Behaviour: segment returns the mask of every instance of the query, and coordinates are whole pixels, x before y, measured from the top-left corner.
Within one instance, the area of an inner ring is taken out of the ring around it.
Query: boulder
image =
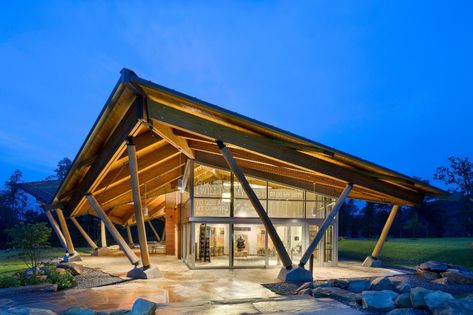
[[[473,314],[473,298],[463,298],[465,299],[460,299],[448,300],[439,305],[433,312],[434,315],[462,315]]]
[[[362,292],[362,304],[363,308],[370,310],[383,311],[389,311],[395,308],[394,300],[397,295],[395,292],[388,290],[384,290],[382,291],[366,291]]]
[[[297,295],[312,295],[312,289],[308,288],[304,288],[306,289],[298,290]]]
[[[92,310],[86,308],[78,307],[72,307],[61,313],[61,315],[96,315],[96,312]]]
[[[455,298],[450,294],[443,291],[434,291],[430,293],[429,293],[424,296],[424,300],[427,307],[432,311],[445,301],[452,300]]]
[[[399,295],[395,298],[394,302],[397,308],[412,308],[412,304],[410,296],[410,293],[404,293]]]
[[[69,262],[67,263],[61,263],[57,265],[57,268],[61,268],[67,270],[74,276],[79,275],[83,272],[83,268],[82,265],[74,263]]]
[[[411,289],[411,285],[409,283],[405,282],[400,282],[395,285],[395,287],[394,291],[397,292],[402,293],[406,293],[410,292]]]
[[[153,302],[140,298],[134,302],[130,315],[154,315],[157,307],[157,304]]]
[[[447,270],[448,269],[448,265],[446,263],[437,261],[428,261],[419,265],[420,269],[436,272],[443,272]]]
[[[310,290],[314,289],[314,283],[312,282],[305,282],[305,283],[301,285],[301,286],[297,288],[295,292],[297,293],[295,294],[299,294],[300,291],[307,289],[312,289]]]
[[[417,274],[422,277],[428,280],[433,280],[437,279],[441,277],[440,273],[423,269],[419,268],[419,266],[417,266],[416,269]]]
[[[469,272],[471,271],[467,268],[461,265],[453,264],[447,264],[448,268],[450,269],[454,269],[465,272]]]
[[[352,292],[356,293],[360,293],[363,291],[369,290],[371,286],[371,282],[369,280],[365,279],[359,279],[357,280],[349,280],[348,283],[347,289]]]
[[[441,273],[442,277],[447,278],[449,283],[462,284],[473,284],[473,273],[471,272],[466,272],[455,269],[449,269],[445,272]]]
[[[433,283],[446,286],[447,285],[449,284],[449,281],[447,277],[444,277],[430,281]]]
[[[414,287],[416,288],[412,288],[410,292],[410,296],[413,307],[418,308],[426,307],[425,301],[424,298],[426,294],[433,292],[433,291],[426,289],[422,287]]]
[[[342,301],[353,304],[358,303],[361,299],[361,295],[358,293],[354,293],[350,291],[336,287],[317,287],[319,288],[315,288],[312,292],[313,297],[328,297],[333,298],[337,300]]]
[[[372,280],[371,285],[371,289],[374,290],[380,291],[381,290],[392,290],[394,289],[394,285],[391,280],[387,277],[379,277]]]

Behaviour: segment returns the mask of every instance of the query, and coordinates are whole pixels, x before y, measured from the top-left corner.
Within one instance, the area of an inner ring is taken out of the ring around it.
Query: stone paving
[[[172,256],[154,255],[151,262],[162,271],[162,278],[147,280],[130,280],[119,284],[89,289],[72,289],[60,292],[23,294],[19,296],[0,296],[0,309],[15,306],[25,306],[50,309],[57,312],[63,311],[71,306],[80,306],[98,310],[130,309],[134,301],[140,297],[158,303],[174,303],[157,314],[173,314],[182,313],[184,307],[195,307],[197,313],[212,314],[232,313],[230,309],[248,309],[255,313],[264,313],[268,308],[277,309],[281,312],[293,312],[285,309],[285,305],[292,305],[297,309],[298,305],[310,305],[318,309],[332,309],[337,307],[346,312],[351,309],[340,303],[334,301],[318,300],[311,298],[303,303],[284,301],[278,302],[279,296],[262,286],[261,283],[275,282],[279,268],[257,269],[244,269],[190,270],[181,262]],[[358,266],[348,263],[341,263],[339,267],[324,268],[316,269],[314,273],[316,279],[362,277],[399,274],[399,272],[387,269],[372,269]],[[98,268],[107,273],[124,277],[131,268],[126,257],[90,257],[84,256],[82,263],[87,267]],[[270,299],[260,302],[254,302],[240,303],[241,299]]]

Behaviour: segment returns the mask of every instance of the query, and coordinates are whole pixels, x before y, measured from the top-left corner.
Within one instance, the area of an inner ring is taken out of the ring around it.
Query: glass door
[[[220,266],[225,267],[229,266],[230,251],[228,245],[230,244],[229,235],[230,237],[229,228],[229,224],[213,224],[201,223],[194,224],[195,232],[195,267],[216,267]]]
[[[264,267],[266,264],[266,232],[263,225],[255,224],[234,224],[233,229],[233,267]]]
[[[303,244],[302,240],[303,230],[302,225],[284,225],[280,224],[275,226],[276,230],[288,253],[294,263],[298,262],[302,256],[303,252]],[[270,238],[268,238],[268,260],[270,266],[281,265],[277,252]]]

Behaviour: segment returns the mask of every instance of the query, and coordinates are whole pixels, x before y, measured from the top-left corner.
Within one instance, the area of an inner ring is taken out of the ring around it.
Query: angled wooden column
[[[150,219],[148,222],[148,223],[154,234],[157,239],[157,241],[160,241],[161,239],[155,228],[152,223]]]
[[[292,262],[281,240],[268,215],[247,180],[242,171],[237,164],[231,153],[222,141],[216,140],[219,149],[226,161],[229,167],[240,183],[261,220],[273,243],[280,259],[283,265],[286,269],[292,269]]]
[[[129,137],[127,140],[128,162],[130,171],[130,177],[131,183],[135,217],[138,234],[142,263],[144,268],[150,267],[150,258],[148,249],[146,233],[144,219],[144,215],[142,207],[142,202],[140,193],[138,171],[138,167],[136,154],[136,150],[133,137]]]
[[[96,212],[112,236],[118,244],[129,260],[132,265],[138,265],[140,261],[139,259],[130,247],[129,247],[116,228],[113,223],[102,208],[98,203],[94,196],[90,195],[87,195],[87,199],[91,206]]]
[[[101,220],[100,223],[101,242],[101,244],[100,244],[102,248],[107,248],[107,244],[106,231],[105,225],[103,220]]]
[[[304,267],[307,262],[314,251],[330,225],[338,213],[340,209],[344,203],[347,197],[352,189],[352,184],[348,184],[345,188],[341,194],[332,210],[324,220],[319,230],[314,239],[306,250],[300,261],[299,266]]]
[[[371,255],[366,258],[362,265],[366,267],[381,267],[381,260],[378,258],[387,236],[398,211],[400,205],[394,205],[388,217],[384,227],[379,238]]]
[[[82,227],[75,217],[71,217],[71,221],[73,222],[77,229],[81,234],[93,250],[96,250],[98,247],[95,243],[89,236],[86,232]]]
[[[62,233],[58,224],[54,218],[51,212],[52,211],[46,211],[46,215],[48,219],[60,242],[65,251],[67,252],[67,246],[66,241]]]
[[[63,209],[57,208],[56,211],[61,228],[66,241],[67,250],[67,254],[64,258],[64,261],[68,262],[71,261],[80,261],[81,259],[79,255],[75,250],[69,230],[62,210]]]
[[[131,229],[129,225],[127,225],[126,228],[128,240],[129,245],[134,245],[134,242],[132,236]]]

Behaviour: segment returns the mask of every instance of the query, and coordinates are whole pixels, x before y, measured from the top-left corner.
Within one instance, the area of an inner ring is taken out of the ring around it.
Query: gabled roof
[[[355,199],[411,205],[422,201],[425,195],[444,195],[444,191],[415,179],[343,152],[222,108],[143,79],[130,70],[123,69],[119,80],[73,163],[70,171],[56,193],[53,203],[60,204],[73,216],[89,212],[84,197],[86,193],[92,193],[112,212],[116,213],[118,222],[123,222],[130,210],[123,210],[131,200],[128,175],[125,140],[128,136],[135,136],[143,197],[151,202],[161,194],[176,190],[178,179],[182,178],[187,159],[226,169],[226,165],[213,140],[219,139],[226,143],[247,175],[263,178],[337,197],[347,183],[355,184],[350,196]]]
[[[46,204],[51,204],[54,198],[55,194],[61,183],[61,180],[47,180],[43,181],[27,182],[17,184],[19,187],[34,197],[40,202]]]

